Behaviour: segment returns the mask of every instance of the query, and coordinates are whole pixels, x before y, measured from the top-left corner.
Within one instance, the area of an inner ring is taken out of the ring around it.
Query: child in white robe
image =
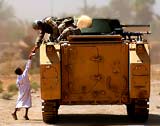
[[[28,74],[29,68],[30,70],[31,63],[32,53],[31,55],[30,53],[29,58],[25,67],[24,71],[20,68],[18,67],[15,71],[15,72],[17,75],[17,79],[16,84],[19,90],[18,95],[18,97],[16,105],[15,110],[12,114],[12,115],[15,120],[19,119],[17,118],[17,114],[16,114],[19,109],[21,108],[25,108],[26,109],[24,117],[27,120],[29,120],[28,115],[28,110],[32,105],[31,98],[31,94],[30,90],[31,90],[30,86],[30,82]]]

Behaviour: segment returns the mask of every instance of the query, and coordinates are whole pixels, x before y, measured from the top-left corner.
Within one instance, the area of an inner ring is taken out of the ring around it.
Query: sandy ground
[[[160,126],[160,81],[152,81],[151,84],[151,90],[149,120],[145,123],[139,123],[128,121],[127,119],[125,106],[111,105],[113,106],[102,105],[98,105],[92,106],[88,105],[84,106],[60,106],[59,113],[59,122],[54,126],[97,126],[116,125],[120,125],[124,126],[135,125],[137,126],[142,125],[149,126],[156,125]],[[29,110],[29,116],[30,120],[24,120],[23,118],[24,112],[23,108],[22,110],[18,112],[18,120],[13,120],[11,114],[14,110],[14,109],[17,96],[16,94],[11,100],[8,100],[0,99],[0,126],[48,126],[49,124],[44,123],[42,119],[41,110],[41,102],[40,93],[39,91],[36,93],[32,93],[32,100],[33,104],[32,108]]]

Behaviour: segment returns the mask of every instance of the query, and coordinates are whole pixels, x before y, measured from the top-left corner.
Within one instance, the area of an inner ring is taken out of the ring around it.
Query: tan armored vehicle
[[[92,27],[88,28],[81,29],[82,35],[74,35],[70,36],[68,41],[63,41],[58,44],[55,44],[51,42],[42,44],[40,48],[40,64],[41,86],[41,97],[43,101],[42,106],[42,113],[44,122],[49,123],[56,123],[58,116],[58,110],[60,105],[126,105],[127,114],[130,119],[145,121],[148,119],[149,109],[150,85],[150,61],[149,44],[145,38],[144,40],[145,33],[141,32],[134,32],[124,31],[129,27],[135,27],[134,29],[141,26],[131,25],[121,25],[119,21],[115,19],[93,19]]]

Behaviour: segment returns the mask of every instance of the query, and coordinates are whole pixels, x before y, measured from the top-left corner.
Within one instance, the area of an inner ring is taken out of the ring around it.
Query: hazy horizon
[[[40,19],[46,16],[54,15],[55,16],[59,16],[65,13],[69,13],[73,14],[79,11],[79,9],[83,7],[84,0],[57,0],[59,1],[51,0],[16,0],[12,0],[8,1],[8,4],[14,7],[16,17],[21,18],[19,19],[30,20]],[[111,1],[109,0],[87,0],[87,4],[91,6],[94,5],[99,7],[100,6],[107,4],[108,1]]]
[[[47,16],[60,16],[66,13],[74,14],[78,12],[80,8],[82,8],[84,5],[84,0],[57,0],[59,1],[51,0],[10,0],[6,2],[14,8],[16,17],[22,20],[27,20],[32,21],[37,19],[41,19]],[[103,5],[103,6],[108,4],[110,0],[87,0],[87,4],[90,6],[95,6],[99,7]],[[160,0],[156,0],[156,4],[157,3],[154,7],[154,12],[157,12],[155,13],[160,14]]]

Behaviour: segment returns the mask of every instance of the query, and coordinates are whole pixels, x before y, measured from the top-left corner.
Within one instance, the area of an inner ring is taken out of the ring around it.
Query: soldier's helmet
[[[35,20],[32,24],[32,28],[36,30],[41,29],[42,23],[43,25],[42,21],[38,20]]]

